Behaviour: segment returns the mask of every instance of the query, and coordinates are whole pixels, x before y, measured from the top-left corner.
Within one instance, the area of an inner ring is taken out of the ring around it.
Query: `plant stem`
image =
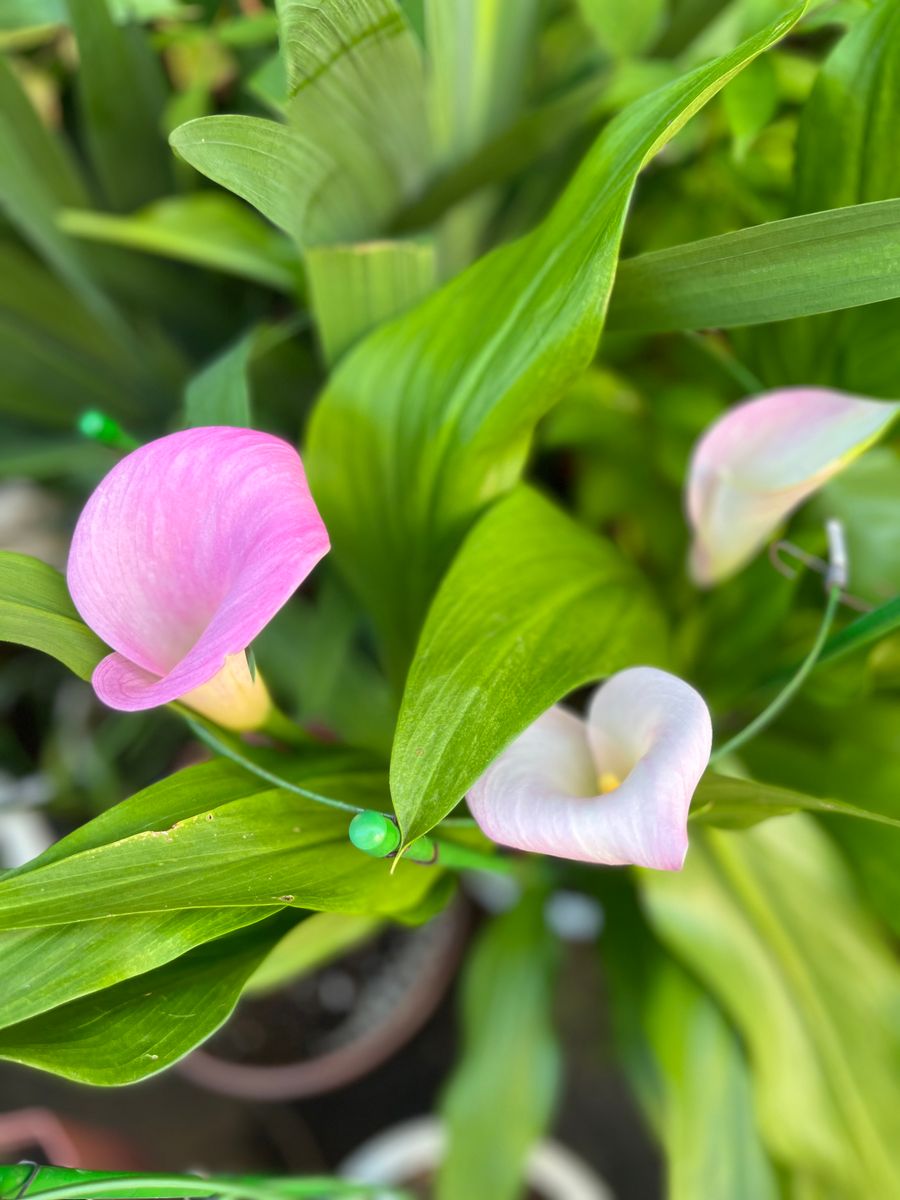
[[[802,686],[814,668],[824,646],[833,622],[841,598],[841,587],[835,586],[829,590],[827,603],[820,627],[813,646],[793,677],[767,707],[748,725],[723,745],[714,750],[710,757],[710,764],[733,752],[754,738],[774,720],[787,705]]]
[[[249,772],[277,787],[330,807],[354,814],[364,811],[361,807],[320,794],[293,783],[269,771],[243,754],[203,725],[189,717],[185,717],[186,722],[196,736],[218,754],[222,755]]]

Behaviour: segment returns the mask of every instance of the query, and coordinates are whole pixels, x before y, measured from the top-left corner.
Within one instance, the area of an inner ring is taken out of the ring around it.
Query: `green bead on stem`
[[[371,856],[381,858],[393,853],[400,845],[400,833],[395,823],[382,813],[369,810],[356,814],[350,822],[348,834],[351,842],[357,849]]]
[[[78,431],[85,437],[112,448],[130,451],[138,447],[139,442],[124,431],[120,425],[113,418],[99,410],[88,410],[81,415],[77,423]]]

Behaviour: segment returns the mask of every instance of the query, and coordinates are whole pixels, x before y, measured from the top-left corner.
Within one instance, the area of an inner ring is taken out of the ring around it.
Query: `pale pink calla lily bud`
[[[611,865],[631,864],[663,870],[680,870],[688,847],[687,819],[693,793],[708,763],[713,733],[708,709],[700,694],[679,678],[654,668],[637,666],[614,675],[595,692],[584,720],[559,705],[547,711],[502,752],[468,793],[469,808],[484,833],[498,843],[515,848],[580,861]]]
[[[865,450],[885,431],[900,411],[898,403],[871,400],[825,389],[792,388],[769,392],[730,409],[706,431],[695,448],[688,474],[686,504],[693,535],[689,566],[693,579],[703,587],[718,583],[744,566],[795,508]]]
[[[115,651],[99,663],[91,679],[99,699],[112,708],[128,711],[148,709],[177,699],[231,729],[259,728],[270,714],[271,702],[260,676],[252,677],[244,652],[329,549],[328,535],[308,488],[301,460],[294,447],[274,436],[243,428],[202,426],[150,442],[121,460],[97,487],[79,518],[70,550],[66,580],[81,618]]]

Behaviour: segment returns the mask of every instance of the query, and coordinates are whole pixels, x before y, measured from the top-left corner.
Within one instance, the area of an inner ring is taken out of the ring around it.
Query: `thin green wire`
[[[751,723],[711,754],[710,764],[733,752],[754,738],[774,720],[787,705],[802,686],[815,667],[826,641],[835,617],[841,597],[841,587],[833,587],[829,590],[827,603],[819,630],[813,646],[793,677],[773,700]]]

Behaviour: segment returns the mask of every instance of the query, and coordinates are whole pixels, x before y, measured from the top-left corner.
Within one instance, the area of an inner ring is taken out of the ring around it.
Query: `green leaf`
[[[428,78],[429,104],[437,164],[447,167],[471,156],[491,137],[504,129],[516,116],[522,101],[529,57],[533,51],[537,11],[537,0],[519,0],[512,6],[502,0],[455,0],[451,3],[430,3],[426,9],[426,39],[431,67]]]
[[[86,200],[86,191],[68,147],[47,129],[19,82],[9,62],[0,56],[0,109],[15,131],[16,139],[42,185],[58,204],[83,204]]]
[[[510,488],[521,472],[533,426],[592,359],[603,320],[631,190],[639,170],[714,92],[788,29],[802,10],[798,9],[735,52],[642,99],[610,122],[547,219],[533,233],[486,256],[411,312],[370,335],[339,364],[312,417],[307,457],[312,485],[331,534],[336,556],[373,617],[392,676],[400,680],[434,586],[470,522],[487,502]]]
[[[892,0],[883,0],[865,7],[821,67],[799,120],[793,201],[795,212],[807,212],[895,199],[900,192],[900,175],[895,148],[895,131],[900,109],[900,14]],[[895,329],[900,315],[900,305],[891,305],[811,319],[750,333],[745,357],[764,380],[775,385],[820,383],[862,394],[894,397],[900,360],[893,338],[884,331]],[[845,267],[853,292],[873,264],[864,253],[858,263],[849,260]],[[851,307],[836,280],[835,301],[825,308],[804,308],[798,315]],[[886,263],[897,265],[896,243],[884,249]],[[872,282],[876,288],[884,281],[881,269],[874,269]],[[848,249],[863,251],[854,238]]]
[[[248,427],[252,425],[250,388],[248,374],[249,363],[258,331],[254,328],[220,354],[188,382],[185,398],[186,422],[191,426],[227,425]]]
[[[448,1134],[448,1147],[438,1175],[437,1200],[472,1200],[474,1196],[502,1200],[514,1200],[521,1195],[527,1154],[549,1124],[559,1083],[560,1058],[552,1020],[553,985],[555,980],[556,948],[543,920],[543,895],[531,894],[514,910],[496,919],[483,931],[466,968],[463,983],[463,1053],[440,1105]]]
[[[67,0],[71,23],[77,39],[80,65],[78,76],[80,107],[90,154],[109,202],[115,209],[132,209],[160,195],[170,184],[170,162],[161,133],[161,117],[164,94],[163,74],[140,29],[115,25],[107,0]]]
[[[60,213],[58,223],[63,232],[88,240],[135,249],[235,275],[295,295],[301,285],[302,275],[296,251],[283,236],[273,231],[244,206],[226,195],[214,192],[197,192],[184,196],[163,199],[130,216],[120,216],[84,210],[67,209]]]
[[[370,938],[383,927],[383,920],[373,916],[323,912],[312,914],[289,930],[264,959],[249,981],[244,992],[248,994],[266,993],[279,988],[291,980],[326,965]]]
[[[740,833],[713,831],[693,838],[683,873],[641,872],[640,884],[651,921],[661,939],[716,996],[741,1033],[754,1066],[756,1108],[763,1135],[774,1158],[797,1171],[809,1173],[847,1199],[891,1195],[900,1190],[900,1173],[895,1152],[900,1134],[900,1112],[896,1104],[896,1074],[900,1051],[900,972],[889,948],[881,941],[858,902],[837,851],[809,818],[799,814]]]
[[[640,53],[652,45],[664,25],[668,6],[668,0],[578,0],[578,4],[585,19],[603,49],[615,57],[629,57]]]
[[[11,242],[0,243],[0,346],[4,367],[4,386],[0,395],[0,409],[6,414],[25,419],[28,423],[70,428],[79,410],[93,406],[127,421],[142,413],[153,414],[172,399],[169,381],[160,377],[153,363],[134,354],[132,340],[111,336],[103,305],[103,320],[78,301],[78,294],[62,284],[27,252]]]
[[[379,241],[349,245],[311,247],[306,256],[311,301],[326,361],[333,364],[357,341],[375,327],[404,312],[433,291],[436,284],[437,266],[433,242],[428,241]]]
[[[289,123],[316,143],[334,164],[333,177],[325,181],[315,203],[317,222],[329,232],[324,241],[354,240],[375,233],[402,202],[418,192],[429,166],[429,148],[422,50],[396,0],[278,0],[282,53],[287,70],[288,96],[285,109]],[[338,209],[346,204],[348,214],[338,222]]]
[[[362,856],[348,841],[348,815],[268,785],[237,767],[215,763],[183,771],[149,787],[76,831],[29,864],[0,878],[0,929],[36,928],[120,916],[207,908],[292,906],[332,911],[402,914],[418,905],[442,873],[403,862],[392,875],[389,863]],[[312,749],[280,766],[283,778],[322,794],[363,804],[386,795],[384,778],[367,759],[337,751]]]
[[[235,932],[205,944],[163,966],[0,1031],[0,1057],[49,1071],[75,1081],[100,1086],[128,1084],[156,1073],[177,1061],[224,1023],[233,1010],[245,982],[284,931],[283,922],[277,918]]]
[[[637,332],[660,332],[750,325],[874,303],[900,296],[900,200],[888,200],[780,220],[625,260],[620,265],[609,312],[609,329]],[[733,287],[735,278],[742,280],[740,288]]]
[[[896,154],[896,125],[900,110],[900,8],[891,0],[880,0],[850,29],[821,66],[812,91],[802,111],[798,129],[795,181],[795,206],[797,212],[808,212],[885,199],[900,194],[900,163]]]
[[[0,999],[0,1028],[6,1027],[161,966],[200,945],[239,928],[253,924],[279,911],[279,905],[271,908],[239,908],[136,915],[0,933],[0,969],[5,983]]]
[[[661,963],[641,999],[642,1019],[657,1075],[656,1128],[665,1152],[668,1200],[767,1200],[779,1200],[781,1193],[755,1124],[750,1072],[739,1041],[716,1004],[674,963]]]
[[[199,171],[245,199],[292,237],[298,246],[348,241],[374,234],[399,205],[419,189],[428,160],[421,50],[393,0],[316,0],[315,4],[281,0],[279,7],[283,56],[287,70],[290,97],[283,106],[288,125],[246,116],[207,116],[186,123],[174,131],[169,139],[176,151]]]
[[[117,319],[113,308],[98,287],[78,246],[57,228],[56,215],[61,205],[85,202],[85,192],[63,146],[46,130],[7,62],[0,56],[0,154],[5,165],[0,180],[0,208],[13,226],[58,275],[97,316],[115,325]]]
[[[106,646],[81,620],[70,598],[64,577],[51,566],[29,556],[0,550],[0,640],[27,646],[52,655],[83,679],[89,679],[95,667],[108,652]]]
[[[727,828],[742,829],[768,819],[799,811],[846,816],[888,825],[900,830],[900,820],[875,810],[837,800],[817,798],[781,787],[742,778],[706,773],[695,792],[690,814],[693,821]]]
[[[432,604],[412,663],[399,714],[391,765],[391,793],[406,843],[423,834],[452,809],[503,748],[546,709],[574,689],[628,665],[659,658],[663,641],[660,617],[632,569],[614,550],[539,495],[522,486],[492,508],[472,530],[447,574]]]
[[[310,217],[310,204],[332,169],[329,158],[308,139],[293,129],[269,120],[239,115],[216,115],[192,120],[174,130],[169,139],[174,150],[201,173],[249,202],[268,219],[291,237],[301,250],[308,241],[317,241],[323,231]],[[339,209],[333,220],[339,226],[343,210]]]

